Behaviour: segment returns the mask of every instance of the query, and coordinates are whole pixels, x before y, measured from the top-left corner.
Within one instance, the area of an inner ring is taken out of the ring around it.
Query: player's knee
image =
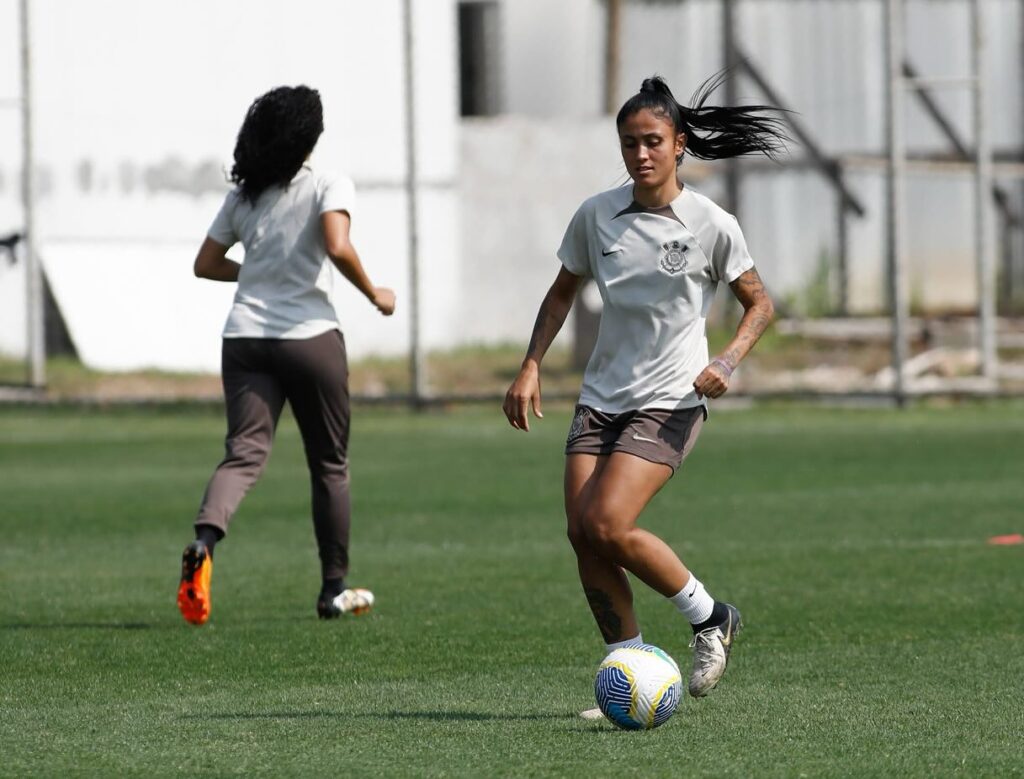
[[[621,553],[625,546],[626,532],[616,522],[614,516],[596,506],[585,514],[582,527],[588,544],[601,554],[610,559],[617,559],[621,557]]]
[[[587,536],[581,522],[577,521],[569,521],[567,528],[567,536],[570,544],[577,553],[589,547]]]
[[[238,468],[260,474],[266,465],[270,452],[270,442],[250,439],[240,438],[238,439],[228,439],[226,446],[226,461]]]
[[[344,456],[331,455],[324,457],[307,457],[307,464],[312,475],[316,478],[326,481],[347,482],[349,477],[348,462]]]

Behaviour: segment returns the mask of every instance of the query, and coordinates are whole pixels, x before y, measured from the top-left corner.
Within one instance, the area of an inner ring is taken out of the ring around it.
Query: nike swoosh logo
[[[728,619],[727,630],[723,632],[723,636],[721,640],[723,646],[728,647],[731,645],[733,639],[732,620],[731,612]]]
[[[658,443],[658,442],[652,439],[644,437],[634,433],[632,437],[634,440],[643,442]]]
[[[613,248],[609,250],[602,249],[602,256],[608,256],[615,253],[622,251],[620,248]]]

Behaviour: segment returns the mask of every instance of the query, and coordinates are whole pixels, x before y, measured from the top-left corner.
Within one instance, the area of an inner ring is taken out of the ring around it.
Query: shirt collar
[[[692,231],[695,223],[699,221],[699,216],[698,205],[692,191],[688,186],[684,186],[679,195],[669,204],[680,222],[688,229]]]

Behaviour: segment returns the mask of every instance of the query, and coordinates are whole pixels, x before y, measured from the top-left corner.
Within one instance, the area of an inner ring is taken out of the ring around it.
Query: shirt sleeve
[[[324,176],[320,199],[319,212],[321,214],[331,211],[346,211],[351,217],[355,201],[355,186],[351,178],[343,175]]]
[[[230,247],[237,242],[239,238],[232,224],[232,217],[237,199],[237,194],[233,191],[226,196],[220,209],[214,219],[208,231],[208,237],[220,244]]]
[[[712,265],[715,275],[715,281],[733,282],[742,274],[754,267],[754,262],[749,253],[744,236],[736,219],[732,215],[726,214],[723,220],[713,251]]]
[[[582,205],[574,215],[567,228],[558,251],[557,256],[566,270],[575,275],[583,277],[591,277],[587,235],[587,221],[584,209]]]

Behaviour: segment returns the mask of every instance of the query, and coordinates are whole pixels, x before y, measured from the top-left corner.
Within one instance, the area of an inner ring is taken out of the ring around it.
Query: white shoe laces
[[[695,649],[694,656],[695,663],[699,664],[702,674],[718,662],[717,655],[719,651],[723,652],[721,645],[721,630],[716,626],[698,632],[688,646]]]

